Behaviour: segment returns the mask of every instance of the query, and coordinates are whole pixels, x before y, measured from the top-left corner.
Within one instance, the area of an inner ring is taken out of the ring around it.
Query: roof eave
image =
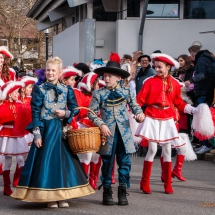
[[[37,10],[40,5],[44,0],[37,0],[30,10],[27,14],[26,16],[30,18],[33,18],[33,15],[36,10]]]

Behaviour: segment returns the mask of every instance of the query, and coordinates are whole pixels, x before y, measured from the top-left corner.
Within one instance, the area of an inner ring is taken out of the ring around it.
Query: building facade
[[[65,66],[73,64],[75,62],[89,62],[96,58],[108,59],[111,51],[117,52],[121,55],[126,54],[130,54],[139,49],[140,27],[143,13],[145,5],[145,1],[135,0],[96,0],[92,1],[86,0],[37,0],[27,15],[40,21],[37,26],[40,31],[51,28],[56,32],[52,42],[53,46],[53,56],[58,56],[62,58]],[[145,54],[149,54],[158,49],[176,58],[181,54],[188,54],[188,48],[193,44],[198,44],[202,46],[202,49],[207,49],[215,53],[215,15],[215,0],[198,1],[196,0],[149,0],[142,38],[142,49]],[[213,31],[210,33],[200,33],[200,32]]]

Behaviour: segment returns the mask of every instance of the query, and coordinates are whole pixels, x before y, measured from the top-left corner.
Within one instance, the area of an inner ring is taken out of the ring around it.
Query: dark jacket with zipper
[[[156,71],[152,68],[151,67],[149,64],[148,67],[143,71],[141,67],[140,69],[137,73],[135,78],[136,90],[136,94],[138,94],[142,87],[143,81],[147,78],[152,76],[156,74]]]
[[[195,83],[194,84],[195,97],[198,98],[203,96],[207,96],[209,92],[213,89],[215,78],[215,70],[212,64],[215,60],[210,54],[208,51],[204,50],[203,50],[199,52],[198,52],[195,57],[195,67],[194,78],[193,76],[190,80],[191,83]]]

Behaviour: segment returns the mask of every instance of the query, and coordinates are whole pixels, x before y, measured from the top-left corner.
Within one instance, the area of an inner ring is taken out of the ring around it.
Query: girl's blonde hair
[[[62,60],[58,57],[55,57],[48,59],[46,63],[46,65],[47,67],[47,64],[52,63],[50,64],[55,64],[59,65],[59,69],[62,70]]]

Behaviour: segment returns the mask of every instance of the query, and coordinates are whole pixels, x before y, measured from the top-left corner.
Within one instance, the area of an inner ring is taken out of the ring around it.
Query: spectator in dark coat
[[[196,100],[196,102],[195,106],[202,103],[207,103],[206,98],[208,94],[213,86],[215,77],[215,73],[214,68],[212,63],[215,62],[215,59],[213,58],[208,50],[202,50],[197,53],[195,57],[195,68],[194,77],[193,77],[189,80],[185,82],[186,86],[188,86],[191,84],[189,83],[194,83],[194,88]]]
[[[152,68],[151,67],[150,63],[151,61],[150,56],[146,55],[141,55],[138,59],[139,64],[140,62],[141,67],[137,73],[135,79],[136,89],[136,93],[137,95],[142,87],[143,81],[147,78],[156,74],[156,71]]]
[[[208,103],[207,99],[208,97],[209,92],[210,93],[214,86],[215,76],[215,71],[213,66],[213,62],[215,62],[214,58],[213,58],[208,50],[203,50],[198,52],[195,56],[195,68],[194,77],[193,77],[189,80],[185,82],[185,85],[188,86],[192,83],[194,83],[194,88],[196,103],[195,101],[195,106],[197,106],[202,103]],[[210,151],[212,148],[210,142],[206,140],[202,142],[202,146],[198,149],[196,153],[199,154],[203,154]]]

